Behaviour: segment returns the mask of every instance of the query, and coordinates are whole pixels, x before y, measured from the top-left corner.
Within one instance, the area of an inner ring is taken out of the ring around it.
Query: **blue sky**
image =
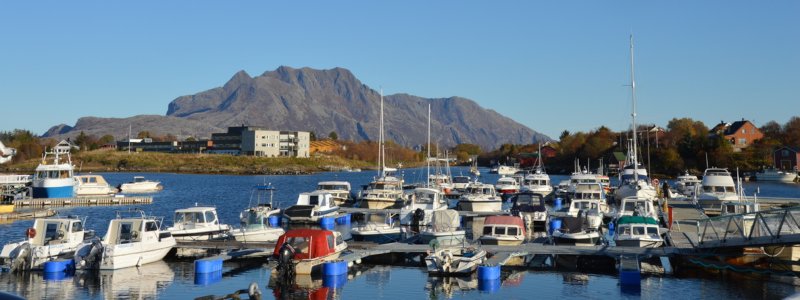
[[[281,66],[323,68],[343,67],[352,71],[362,82],[376,89],[381,85],[387,94],[402,92],[425,97],[463,96],[556,139],[562,130],[587,131],[605,125],[617,131],[628,127],[630,104],[628,35],[635,34],[638,111],[641,122],[665,125],[672,117],[692,117],[711,126],[721,120],[751,119],[759,126],[771,119],[783,123],[800,111],[800,1],[284,1],[280,2],[250,1],[48,1],[44,2],[18,1],[0,3],[0,130],[28,129],[40,134],[56,123],[74,124],[80,116],[125,117],[140,114],[164,114],[173,98],[223,85],[238,69],[257,75]]]

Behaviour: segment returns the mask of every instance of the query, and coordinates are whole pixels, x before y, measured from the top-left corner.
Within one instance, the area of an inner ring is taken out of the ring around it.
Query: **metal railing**
[[[759,246],[775,244],[781,244],[800,243],[800,206],[791,208],[770,210],[741,214],[724,215],[698,221],[698,248],[747,246]]]

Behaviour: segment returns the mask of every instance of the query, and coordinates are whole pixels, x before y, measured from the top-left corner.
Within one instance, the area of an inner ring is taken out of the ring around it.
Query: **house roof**
[[[781,147],[776,149],[774,152],[781,151],[779,150],[787,149],[796,153],[799,153],[800,151],[800,147],[784,146]]]
[[[742,121],[738,121],[734,122],[724,130],[723,134],[725,135],[729,135],[735,133],[743,126],[747,123],[749,123],[749,121],[745,120],[740,120]]]

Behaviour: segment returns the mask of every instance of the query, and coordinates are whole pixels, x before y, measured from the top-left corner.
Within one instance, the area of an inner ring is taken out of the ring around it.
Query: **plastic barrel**
[[[323,264],[323,275],[327,276],[331,276],[347,274],[348,269],[347,262],[342,260],[333,261],[327,262]]]
[[[351,223],[351,215],[349,214],[345,214],[336,218],[336,223],[340,225],[346,225]]]
[[[73,260],[55,260],[53,261],[48,261],[43,264],[43,272],[48,273],[65,272],[71,269],[73,265]]]
[[[221,281],[222,277],[222,271],[220,270],[221,271],[216,271],[208,273],[197,273],[195,274],[194,283],[197,285],[208,285]]]
[[[479,279],[478,282],[478,287],[479,291],[490,293],[493,293],[499,290],[501,285],[501,280],[499,279],[488,280]]]
[[[496,265],[498,266],[479,266],[477,271],[479,280],[498,280],[500,277],[501,272],[501,268],[500,265]]]
[[[280,217],[278,216],[269,216],[268,219],[269,226],[274,227],[279,227],[280,225]]]
[[[561,210],[562,208],[563,203],[563,199],[559,197],[558,197],[554,199],[554,210]]]
[[[331,217],[325,217],[320,220],[320,226],[324,229],[333,229],[335,226],[335,219]]]
[[[223,262],[221,258],[206,258],[204,259],[200,259],[195,261],[195,273],[197,274],[210,273],[222,270]]]
[[[348,278],[346,274],[341,274],[343,275],[324,275],[322,279],[323,285],[325,287],[334,288],[338,288],[344,286],[347,281],[347,277]]]
[[[562,224],[562,220],[558,218],[551,218],[550,221],[549,234],[552,235],[555,230],[560,229]]]
[[[641,273],[637,270],[626,270],[624,271],[620,271],[620,284],[623,285],[635,286],[636,285],[641,285]]]
[[[66,272],[44,272],[43,275],[44,280],[49,281],[54,281],[63,280],[67,278],[68,276]]]

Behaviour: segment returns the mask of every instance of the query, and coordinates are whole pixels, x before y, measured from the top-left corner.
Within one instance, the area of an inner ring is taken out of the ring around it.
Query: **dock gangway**
[[[739,214],[724,215],[698,220],[696,249],[726,248],[737,247],[755,247],[800,244],[800,207],[791,207]]]

